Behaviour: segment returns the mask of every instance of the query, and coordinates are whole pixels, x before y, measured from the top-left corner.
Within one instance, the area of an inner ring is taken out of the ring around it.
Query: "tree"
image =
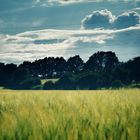
[[[97,71],[103,70],[108,71],[110,71],[114,68],[119,64],[118,58],[116,56],[114,52],[108,51],[110,52],[106,52],[100,51],[102,52],[98,52],[92,55],[86,63],[85,65],[85,69],[87,69]]]
[[[47,58],[42,59],[44,60],[37,60],[32,63],[32,68],[31,66],[32,71],[32,75],[35,77],[44,78],[46,78],[46,67],[45,62]],[[45,68],[44,66],[45,64]]]
[[[28,61],[24,61],[23,63],[19,65],[19,68],[26,69],[30,70],[32,66],[32,63]]]
[[[27,69],[18,68],[13,74],[10,81],[10,87],[14,89],[21,89],[20,84],[21,83],[27,79],[33,78],[32,77],[32,76]]]
[[[32,63],[28,61],[25,61],[21,64],[20,64],[18,68],[25,69],[27,69],[31,74],[32,72],[32,76],[34,73],[33,68],[33,64]]]
[[[71,57],[69,58],[67,62],[67,69],[69,72],[73,72],[74,73],[82,70],[84,65],[84,63],[82,59],[81,59],[79,55],[75,55],[77,56]]]
[[[108,51],[110,52],[106,52],[106,54],[104,56],[103,60],[105,67],[104,68],[107,72],[111,72],[112,70],[118,66],[119,62],[118,58],[114,52]]]
[[[49,57],[47,60],[46,66],[47,70],[46,68],[47,74],[47,78],[52,78],[53,76],[54,71],[55,73],[55,58],[53,57]]]
[[[130,76],[129,76],[131,79],[131,81],[135,81],[136,83],[140,82],[140,57],[137,57],[135,58],[131,60],[130,60],[124,64],[124,67],[130,71]]]
[[[6,88],[9,84],[9,82],[13,74],[16,70],[17,69],[17,65],[13,64],[7,64],[5,65],[1,63],[0,66],[0,83],[2,86],[6,86]]]
[[[121,65],[113,70],[112,74],[113,76],[113,80],[117,80],[121,81],[125,84],[129,84],[131,80],[130,79],[130,73],[129,69],[127,69],[122,65],[124,64]]]
[[[101,84],[102,80],[100,76],[98,74],[94,73],[90,73],[90,74],[85,75],[79,78],[77,82],[77,84],[80,90],[81,89],[91,89],[89,90],[93,89],[97,89],[99,85],[99,79]]]
[[[3,86],[5,81],[4,80],[4,70],[5,64],[4,63],[0,63],[0,86]]]
[[[56,57],[58,58],[51,57],[47,57],[41,60],[36,60],[36,61],[32,63],[32,67],[31,68],[33,72],[33,75],[35,75],[35,77],[48,78],[59,77],[63,75],[65,73],[66,69],[66,60],[62,57]]]
[[[54,68],[56,73],[56,77],[60,77],[63,76],[66,72],[66,60],[62,57],[59,58],[58,56],[55,60],[55,68]]]

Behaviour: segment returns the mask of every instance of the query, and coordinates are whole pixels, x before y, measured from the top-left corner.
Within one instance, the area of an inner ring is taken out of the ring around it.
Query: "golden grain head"
[[[140,137],[140,90],[136,89],[130,90],[114,90],[92,91],[20,91],[0,90],[0,140],[18,140],[22,139],[31,140],[96,140],[138,140]]]

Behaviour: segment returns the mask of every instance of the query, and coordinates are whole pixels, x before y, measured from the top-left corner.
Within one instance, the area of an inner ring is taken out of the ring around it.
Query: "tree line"
[[[85,62],[81,59],[79,55],[71,57],[67,61],[62,57],[45,57],[47,58],[37,60],[33,62],[26,61],[19,65],[13,64],[8,64],[0,63],[0,86],[7,88],[14,89],[44,89],[48,90],[53,89],[66,89],[64,90],[71,89],[97,89],[108,88],[112,87],[113,88],[117,88],[129,85],[134,83],[137,85],[140,81],[140,57],[136,57],[126,62],[120,62],[118,58],[114,52],[110,51],[106,52],[101,51],[95,53]],[[60,79],[56,82],[46,82],[43,86],[41,83],[41,79],[52,79],[56,78]]]

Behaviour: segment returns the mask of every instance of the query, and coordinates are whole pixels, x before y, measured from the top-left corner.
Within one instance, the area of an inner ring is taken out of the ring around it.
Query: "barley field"
[[[0,90],[0,140],[140,140],[140,90],[136,89],[129,89],[127,90],[124,89],[120,90],[113,90],[91,91],[20,91],[4,90]]]

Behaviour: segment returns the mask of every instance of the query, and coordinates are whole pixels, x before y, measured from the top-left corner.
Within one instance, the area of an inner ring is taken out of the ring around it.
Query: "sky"
[[[0,0],[0,62],[9,63],[16,63],[18,64],[24,61],[33,61],[37,59],[41,59],[45,57],[54,56],[54,57],[61,56],[66,58],[76,55],[80,55],[85,61],[94,53],[98,51],[114,51],[117,55],[121,61],[126,61],[140,55],[140,0]]]

